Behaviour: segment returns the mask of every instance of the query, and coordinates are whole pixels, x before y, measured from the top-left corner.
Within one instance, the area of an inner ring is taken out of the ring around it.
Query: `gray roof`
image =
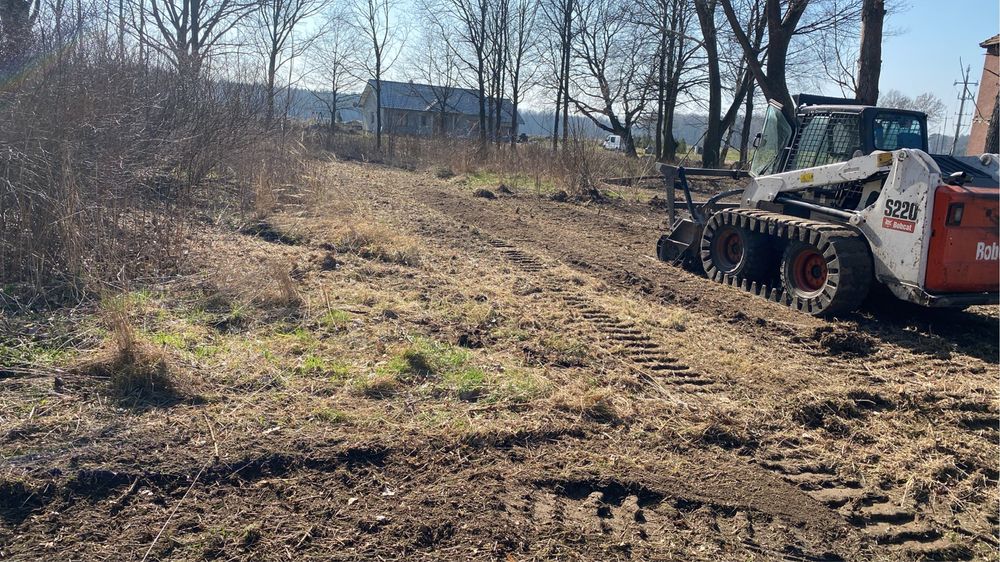
[[[453,87],[435,86],[410,82],[401,82],[381,80],[382,108],[418,111],[440,111],[441,102],[446,104],[445,112],[474,116],[479,114],[479,96],[477,90]],[[513,111],[511,101],[505,98],[501,102],[501,112],[504,121],[509,122]],[[364,104],[365,98],[374,91],[375,81],[370,79],[361,97],[360,104]],[[518,114],[518,124],[524,124],[523,119]],[[491,108],[487,106],[488,113]]]

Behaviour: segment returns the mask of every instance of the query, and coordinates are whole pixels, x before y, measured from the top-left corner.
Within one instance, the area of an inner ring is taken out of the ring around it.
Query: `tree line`
[[[706,131],[700,143],[704,166],[720,166],[731,148],[746,160],[750,117],[767,99],[780,103],[787,114],[793,111],[789,83],[831,84],[869,104],[877,101],[886,0],[407,0],[74,0],[0,0],[0,55],[9,75],[26,64],[33,47],[55,35],[100,32],[121,57],[127,53],[143,65],[171,70],[182,84],[204,79],[204,67],[214,60],[254,68],[253,79],[264,86],[263,121],[270,126],[275,120],[282,91],[299,83],[321,92],[333,127],[344,93],[370,81],[376,98],[376,145],[382,145],[382,82],[389,76],[403,76],[433,85],[435,107],[444,113],[460,87],[478,92],[478,142],[483,151],[491,144],[516,140],[519,108],[527,101],[554,109],[550,137],[553,150],[566,143],[570,134],[569,115],[583,115],[605,132],[621,136],[627,153],[634,156],[636,129],[651,132],[656,157],[671,160],[678,145],[672,133],[677,110],[706,113]],[[511,120],[514,134],[500,138],[501,121]],[[219,76],[234,74],[224,66]]]

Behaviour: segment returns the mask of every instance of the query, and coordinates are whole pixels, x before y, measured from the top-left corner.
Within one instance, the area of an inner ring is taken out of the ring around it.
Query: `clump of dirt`
[[[550,196],[550,200],[557,202],[565,202],[569,200],[569,194],[564,190],[560,190]]]
[[[450,179],[456,175],[454,171],[450,167],[446,166],[440,166],[435,169],[435,176],[439,179]]]
[[[342,263],[336,258],[336,254],[333,252],[327,252],[320,260],[319,265],[320,269],[324,271],[329,271],[337,269]]]
[[[792,416],[793,420],[810,429],[824,429],[835,435],[846,435],[851,431],[845,421],[862,417],[863,413],[854,401],[840,398],[827,398],[814,400],[803,404],[795,410]]]
[[[484,188],[480,188],[473,192],[473,196],[492,200],[497,198],[496,194],[489,190]]]
[[[255,236],[269,242],[295,246],[305,242],[301,236],[289,234],[276,229],[271,223],[265,220],[261,220],[247,225],[240,229],[240,233],[251,236]]]
[[[843,329],[835,329],[831,327],[824,327],[816,330],[814,338],[828,354],[839,356],[862,357],[869,356],[877,346],[875,340],[870,336],[862,332]]]
[[[667,207],[667,201],[655,195],[649,200],[648,205],[651,207],[657,209],[663,209]]]
[[[500,184],[497,189],[497,192],[504,195],[513,195],[516,193],[512,189],[505,184]]]
[[[484,341],[483,334],[478,330],[462,333],[457,337],[456,342],[458,346],[470,349],[478,349],[484,347]]]
[[[0,479],[0,519],[12,524],[18,524],[25,520],[30,515],[46,504],[52,494],[52,489],[46,485],[43,489],[37,489],[17,480],[9,481]]]

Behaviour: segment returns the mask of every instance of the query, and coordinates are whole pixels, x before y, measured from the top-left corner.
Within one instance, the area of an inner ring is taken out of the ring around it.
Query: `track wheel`
[[[801,241],[793,241],[788,244],[781,259],[781,280],[792,307],[816,315],[848,312],[858,308],[867,295],[871,284],[872,274],[871,260],[865,243],[855,236],[825,236],[818,240],[819,245]]]
[[[720,281],[726,276],[753,281],[764,281],[774,277],[774,253],[767,238],[744,227],[740,222],[741,217],[720,212],[711,217],[705,227],[701,243],[701,260],[706,273],[710,278]]]

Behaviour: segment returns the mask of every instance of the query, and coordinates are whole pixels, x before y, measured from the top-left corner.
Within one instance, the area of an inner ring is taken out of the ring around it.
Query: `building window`
[[[426,114],[422,114],[420,120],[422,128],[427,126],[427,116]]]

